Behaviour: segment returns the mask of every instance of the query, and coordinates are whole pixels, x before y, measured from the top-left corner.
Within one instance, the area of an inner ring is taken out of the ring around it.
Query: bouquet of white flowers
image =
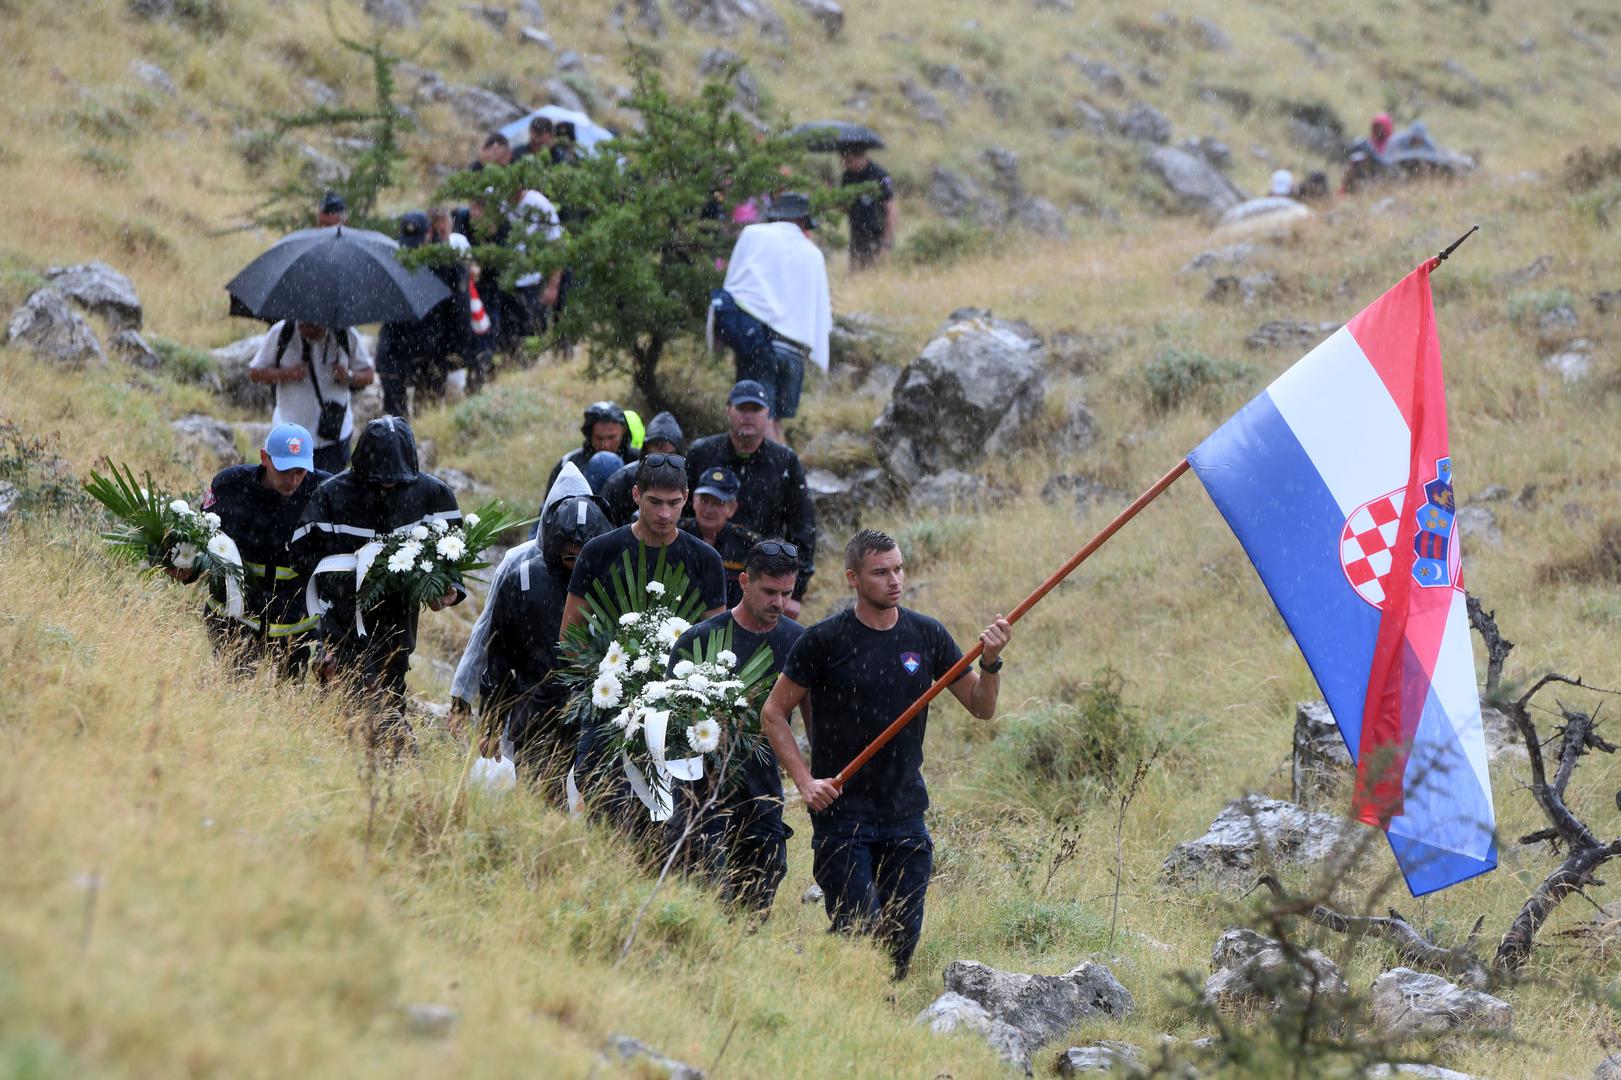
[[[158,490],[147,473],[138,484],[129,467],[106,462],[110,474],[105,476],[92,470],[83,488],[109,511],[117,523],[101,535],[114,551],[145,561],[152,570],[170,567],[183,571],[196,570],[212,584],[222,586],[240,611],[240,591],[244,573],[240,554],[233,540],[221,531],[219,516],[192,508],[187,501]]]
[[[369,608],[388,594],[402,595],[418,607],[443,596],[461,576],[490,566],[481,556],[506,530],[528,523],[510,511],[500,502],[494,500],[465,515],[459,527],[438,519],[397,529],[381,539],[372,551],[357,598],[357,608]]]
[[[711,777],[724,784],[747,755],[760,752],[759,696],[771,663],[770,651],[762,648],[740,671],[727,633],[698,643],[693,656],[672,661],[673,646],[701,610],[701,599],[688,593],[685,568],[664,566],[661,552],[651,579],[645,564],[633,568],[628,551],[614,576],[612,597],[599,580],[595,599],[588,599],[585,623],[571,627],[564,640],[561,677],[574,691],[567,715],[573,721],[596,724],[618,752],[626,778],[655,821],[667,820],[673,809],[671,780],[702,780],[708,763]]]

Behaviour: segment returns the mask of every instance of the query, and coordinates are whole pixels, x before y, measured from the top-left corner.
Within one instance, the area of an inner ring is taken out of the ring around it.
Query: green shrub
[[[1105,668],[1087,685],[1076,689],[1072,702],[1058,703],[1013,716],[992,743],[985,760],[993,776],[1020,787],[1019,798],[1051,812],[1074,806],[1077,785],[1106,783],[1119,777],[1125,767],[1142,757],[1148,741],[1137,712],[1124,701],[1124,678],[1111,668]]]
[[[1577,299],[1570,290],[1563,288],[1553,288],[1536,292],[1521,294],[1510,299],[1506,309],[1510,320],[1517,323],[1536,318],[1560,307],[1574,307]]]
[[[1097,951],[1105,947],[1108,939],[1108,922],[1097,915],[1089,912],[1078,903],[1043,901],[1011,896],[998,901],[992,913],[991,921],[998,944],[1034,955],[1059,954],[1070,956]]]
[[[944,221],[928,221],[907,235],[900,245],[898,261],[906,265],[945,267],[987,250],[991,247],[991,235],[981,227],[966,222]]]
[[[219,364],[208,352],[160,337],[152,337],[150,344],[159,361],[159,370],[182,382],[191,383],[210,383],[219,373]]]
[[[459,435],[467,437],[486,435],[507,436],[526,426],[542,424],[546,418],[533,392],[510,386],[497,386],[487,392],[471,397],[456,405],[450,412],[452,424]]]
[[[57,514],[80,514],[87,510],[90,504],[70,466],[56,451],[51,439],[27,438],[16,424],[0,418],[0,502],[11,501],[11,515],[22,520]]]
[[[1218,403],[1228,389],[1236,385],[1247,385],[1257,373],[1254,365],[1212,356],[1194,349],[1168,348],[1142,370],[1148,402],[1151,408],[1161,413],[1171,411],[1183,405],[1192,404],[1208,407]]]
[[[975,522],[971,519],[960,515],[916,520],[897,529],[894,536],[908,568],[914,570],[923,565],[947,555],[963,552]]]

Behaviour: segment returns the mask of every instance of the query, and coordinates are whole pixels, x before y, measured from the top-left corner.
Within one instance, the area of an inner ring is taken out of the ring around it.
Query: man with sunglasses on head
[[[687,458],[688,475],[694,489],[702,486],[704,476],[716,469],[730,469],[739,479],[736,513],[731,522],[760,536],[783,537],[799,551],[799,577],[785,614],[797,619],[805,590],[815,570],[816,520],[803,465],[793,449],[765,437],[769,411],[764,389],[757,381],[745,380],[736,383],[729,394],[727,411],[728,431],[699,439],[691,445]]]
[[[741,911],[765,915],[787,870],[787,841],[793,832],[783,821],[783,789],[777,757],[764,743],[759,753],[749,752],[722,781],[727,787],[694,828],[684,860],[719,883],[723,900]],[[693,626],[676,642],[671,659],[690,658],[698,645],[728,634],[739,671],[763,648],[770,650],[771,661],[758,704],[805,628],[783,613],[798,578],[797,549],[783,540],[763,540],[749,548],[740,577],[740,599],[731,609]],[[667,828],[671,840],[681,835],[691,814],[700,813],[712,794],[709,780],[676,784],[676,811]],[[708,644],[710,655],[719,646]]]
[[[689,593],[700,597],[705,620],[725,609],[726,593],[724,570],[717,551],[677,526],[688,495],[686,460],[678,454],[653,453],[642,456],[632,494],[640,513],[636,521],[590,540],[578,554],[567,591],[560,636],[567,635],[568,627],[585,622],[584,606],[600,580],[611,596],[613,576],[623,576],[622,561],[628,552],[633,568],[644,562],[651,580],[660,564],[682,566],[687,573]],[[622,776],[617,779],[598,749],[595,734],[588,725],[581,731],[575,771],[583,796],[614,816],[619,816],[627,793]],[[670,594],[662,599],[671,604],[678,598]],[[632,810],[626,823],[634,821]]]

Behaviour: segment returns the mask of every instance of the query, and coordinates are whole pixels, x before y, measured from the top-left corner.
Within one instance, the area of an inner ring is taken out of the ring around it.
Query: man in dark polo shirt
[[[695,440],[686,456],[690,485],[696,489],[707,472],[720,467],[732,470],[739,479],[738,509],[731,522],[764,537],[782,537],[799,550],[800,572],[795,593],[785,613],[797,619],[805,589],[815,569],[816,519],[803,466],[794,450],[765,436],[769,414],[764,389],[754,380],[736,382],[728,395],[728,431]]]
[[[857,595],[854,606],[809,628],[793,649],[762,713],[764,731],[811,812],[813,869],[835,932],[871,933],[887,942],[898,979],[905,977],[922,929],[925,890],[932,871],[932,843],[923,819],[929,800],[921,771],[928,709],[924,710],[841,788],[832,779],[875,737],[962,657],[957,646],[940,622],[900,606],[904,579],[903,559],[894,539],[880,532],[863,529],[846,545],[846,579]],[[1000,684],[1001,654],[1010,640],[1010,624],[999,614],[980,636],[984,647],[978,671],[966,669],[949,689],[976,719],[993,718]],[[788,716],[808,695],[812,704],[811,763],[807,766],[787,724]]]
[[[705,620],[724,611],[726,596],[724,572],[719,554],[711,547],[678,528],[679,515],[687,500],[686,461],[679,454],[655,453],[642,456],[633,493],[639,512],[638,520],[590,540],[579,553],[569,583],[561,623],[560,639],[572,625],[585,622],[584,606],[600,579],[612,596],[611,575],[622,574],[622,557],[628,552],[634,567],[644,559],[651,579],[661,557],[666,565],[677,564],[686,569],[690,589],[700,597]],[[596,732],[588,725],[581,732],[575,763],[576,781],[591,810],[619,819],[629,830],[644,831],[647,816],[629,794],[628,785],[604,753]],[[677,599],[674,595],[663,598],[669,604]]]
[[[723,900],[741,910],[764,915],[768,911],[787,868],[787,840],[793,833],[783,821],[783,786],[775,754],[751,754],[740,764],[733,784],[694,827],[687,863],[701,869],[720,882]],[[738,671],[743,670],[760,648],[768,648],[772,656],[769,675],[776,676],[805,628],[783,613],[797,577],[797,553],[792,545],[775,539],[756,543],[746,552],[739,601],[730,609],[687,630],[676,643],[671,658],[691,658],[697,645],[729,630]],[[711,796],[710,780],[677,784],[676,812],[668,827],[672,839],[682,834],[689,816],[703,807]]]
[[[849,246],[851,271],[858,271],[872,266],[892,250],[895,236],[896,208],[892,178],[886,171],[871,160],[864,145],[840,146],[841,161],[843,168],[841,183],[845,188],[869,183],[877,185],[874,192],[860,196],[849,208]]]

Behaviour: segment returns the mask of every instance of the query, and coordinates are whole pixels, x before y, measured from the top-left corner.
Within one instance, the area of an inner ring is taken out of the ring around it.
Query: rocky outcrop
[[[1311,812],[1292,803],[1252,795],[1225,806],[1202,837],[1178,844],[1162,863],[1161,880],[1168,884],[1197,885],[1244,889],[1252,886],[1262,870],[1301,865],[1316,866],[1333,856],[1340,846],[1353,840],[1361,827],[1340,816]]]
[[[845,14],[841,5],[834,0],[795,0],[797,6],[809,13],[829,39],[836,38],[841,32],[844,26]]]
[[[1203,158],[1174,147],[1160,146],[1149,155],[1146,164],[1150,172],[1160,179],[1172,196],[1176,207],[1184,212],[1218,215],[1244,200],[1242,192]]]
[[[934,1034],[946,1034],[958,1031],[966,1031],[981,1036],[1005,1063],[1030,1073],[1030,1059],[1021,1033],[1010,1025],[995,1018],[978,1002],[955,992],[946,992],[924,1009],[914,1020],[915,1025],[927,1025]]]
[[[1302,807],[1325,805],[1334,800],[1353,763],[1327,701],[1319,700],[1298,703],[1296,707],[1291,764],[1291,800]]]
[[[733,36],[746,29],[754,29],[767,38],[781,40],[786,39],[786,28],[781,18],[772,6],[763,0],[672,0],[672,8],[677,16],[701,32],[721,36]]]
[[[229,423],[206,415],[192,414],[171,422],[171,427],[181,450],[211,472],[239,463],[241,459],[236,447],[233,429]]]
[[[1400,967],[1380,975],[1373,984],[1371,998],[1373,1024],[1381,1036],[1397,1042],[1475,1031],[1507,1034],[1512,1028],[1513,1012],[1508,1003],[1482,991],[1460,987],[1440,976]]]
[[[632,1067],[639,1076],[661,1076],[669,1080],[704,1080],[705,1074],[702,1069],[668,1057],[642,1041],[626,1035],[615,1034],[608,1037],[603,1056],[611,1062]]]
[[[1008,447],[1042,413],[1046,383],[1043,341],[1027,324],[994,318],[987,312],[972,311],[955,316],[902,372],[892,397],[873,429],[879,459],[891,476],[908,486],[931,474],[951,468],[970,469],[990,454]]]
[[[7,340],[12,345],[25,347],[41,358],[72,369],[81,368],[88,364],[104,364],[106,359],[96,335],[84,318],[72,310],[61,292],[49,287],[36,290],[13,314],[9,322]]]
[[[273,389],[268,385],[252,383],[248,377],[249,364],[262,348],[268,334],[256,334],[211,351],[211,356],[218,362],[222,395],[228,403],[239,408],[256,411],[267,411],[274,405]]]
[[[1208,1003],[1227,1008],[1240,1008],[1255,1004],[1276,1010],[1291,998],[1298,1000],[1328,994],[1343,994],[1349,989],[1338,968],[1319,951],[1310,949],[1290,949],[1280,942],[1244,928],[1231,928],[1224,932],[1212,949],[1212,973],[1204,985],[1203,996]]]

